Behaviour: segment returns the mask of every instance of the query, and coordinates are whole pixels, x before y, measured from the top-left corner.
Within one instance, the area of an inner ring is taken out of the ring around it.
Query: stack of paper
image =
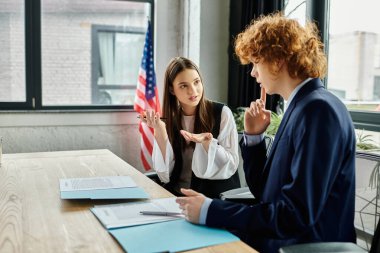
[[[94,214],[128,253],[161,252],[173,252],[182,251],[225,243],[239,240],[237,237],[225,230],[206,227],[192,224],[183,219],[184,216],[177,214],[181,212],[178,205],[175,201],[175,198],[166,198],[162,199],[154,199],[142,202],[100,206],[97,206],[91,209]],[[142,213],[150,213],[154,212],[162,215],[143,215]]]
[[[60,179],[60,187],[61,199],[145,199],[149,198],[148,194],[141,188],[137,187],[134,181],[128,176],[112,176],[108,177],[102,177],[80,178],[76,178]]]
[[[123,227],[133,226],[152,223],[172,220],[176,219],[183,218],[179,205],[175,202],[175,198],[163,198],[161,199],[153,199],[148,201],[127,203],[110,205],[95,206],[95,207],[90,209],[103,225],[108,229]],[[140,212],[144,212],[147,211],[154,211],[162,215],[144,215]],[[175,215],[163,215],[166,213],[171,213]]]

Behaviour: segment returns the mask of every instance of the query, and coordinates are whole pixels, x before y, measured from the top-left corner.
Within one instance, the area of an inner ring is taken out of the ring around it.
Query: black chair
[[[356,152],[356,170],[357,174],[356,187],[355,226],[357,234],[357,239],[367,243],[367,239],[368,238],[372,237],[370,248],[367,244],[367,251],[357,244],[340,242],[325,242],[300,244],[283,247],[278,251],[281,253],[299,253],[303,252],[314,253],[343,252],[363,252],[380,253],[380,228],[378,220],[380,203],[378,203],[380,196],[380,187],[379,183],[380,175],[380,155],[364,152]],[[369,220],[368,217],[372,218],[372,228],[371,230],[371,225],[365,224],[365,220]],[[363,187],[370,190],[368,191],[362,191]],[[370,194],[372,189],[374,189],[374,193]]]
[[[162,184],[156,172],[154,171],[149,171],[151,172],[147,172],[143,174],[148,177],[148,178],[161,185]]]
[[[239,203],[247,204],[251,204],[251,205],[256,203],[256,200],[252,193],[250,192],[249,187],[241,187],[243,188],[239,188],[226,191],[220,194],[220,199]]]
[[[221,193],[220,195],[220,199],[239,203],[250,204],[254,204],[258,202],[250,191],[248,187],[242,187],[240,188],[234,189]],[[273,136],[269,136],[265,135],[264,138],[267,149],[267,153],[266,155],[268,156],[274,140]],[[244,171],[239,169],[239,176],[241,180],[239,180],[245,182],[245,178]]]
[[[349,243],[329,242],[323,242],[321,243],[314,243],[300,244],[283,247],[279,249],[279,253],[330,253],[337,252],[341,253],[345,252],[354,253],[361,253],[366,252],[365,250],[361,248],[357,245],[353,243]]]
[[[354,253],[368,252],[356,244],[345,242],[321,242],[319,243],[311,243],[292,245],[280,248],[279,251],[281,253],[325,253],[342,252]],[[380,253],[380,242],[379,244],[380,236],[380,227],[378,222],[372,241],[369,253]]]

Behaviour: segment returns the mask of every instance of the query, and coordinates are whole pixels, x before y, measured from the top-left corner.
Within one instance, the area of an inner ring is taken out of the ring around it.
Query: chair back
[[[378,221],[380,212],[380,155],[373,153],[358,151],[356,153],[356,176],[355,219],[355,225],[357,236],[357,243],[370,252],[380,253],[380,234]]]
[[[373,238],[372,239],[371,247],[369,253],[380,253],[380,227],[378,222]]]
[[[241,187],[246,187],[247,185],[245,178],[245,175],[243,167],[243,160],[241,154],[240,145],[239,148],[239,160],[238,171],[240,182]],[[267,154],[266,154],[268,157],[273,143],[274,137],[272,136],[265,135],[264,138],[267,150]],[[243,134],[239,134],[239,143],[241,140],[242,137],[243,139]]]

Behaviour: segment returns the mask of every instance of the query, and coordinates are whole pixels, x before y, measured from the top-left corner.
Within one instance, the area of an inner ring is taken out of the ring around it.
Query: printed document
[[[110,176],[106,177],[100,177],[78,178],[70,178],[60,179],[60,191],[70,191],[89,190],[112,189],[118,188],[122,188],[137,187],[136,183],[128,176]]]
[[[168,212],[173,213],[181,213],[179,206],[175,201],[175,197],[170,198],[153,199],[148,201],[127,203],[122,204],[106,205],[96,206],[90,209],[94,214],[107,229],[114,228],[134,226],[139,225],[160,222],[184,218],[183,215],[170,216],[154,215],[144,215],[139,212],[146,211]]]

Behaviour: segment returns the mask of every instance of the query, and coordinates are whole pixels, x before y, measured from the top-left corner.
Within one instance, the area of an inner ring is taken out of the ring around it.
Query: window
[[[284,12],[287,17],[298,20],[301,24],[305,24],[306,18],[306,1],[304,0],[286,0],[284,4]]]
[[[95,63],[92,73],[92,104],[112,104],[114,105],[133,104],[134,100],[137,79],[139,68],[138,62],[141,61],[141,51],[142,53],[145,37],[145,30],[126,27],[104,26],[93,25],[92,30],[92,62]]]
[[[90,1],[78,0],[31,0],[25,1],[25,20],[26,28],[24,37],[24,1],[8,1],[9,4],[0,3],[0,29],[1,37],[0,42],[13,46],[2,46],[6,51],[6,57],[0,59],[0,90],[8,92],[0,94],[0,109],[105,109],[132,108],[147,25],[147,16],[153,21],[153,0],[133,0],[129,1],[111,0],[94,0]]]
[[[25,70],[25,45],[24,32],[25,28],[24,23],[25,23],[24,14],[24,2],[21,0],[4,0],[0,5],[0,46],[1,50],[0,65],[0,102],[26,102]]]
[[[380,2],[377,0],[364,0],[359,3],[354,0],[334,0],[330,2],[329,34],[328,71],[327,88],[333,91],[339,91],[338,95],[346,105],[351,112],[354,122],[360,117],[364,127],[367,123],[372,125],[369,130],[380,130],[380,92],[379,88],[380,66],[380,28],[378,25],[380,22],[380,17],[377,12],[380,7]]]
[[[380,74],[379,76],[375,76],[374,85],[374,90],[373,92],[375,101],[376,100],[380,100]]]
[[[380,102],[378,98],[377,91],[376,76],[380,76],[379,72],[380,62],[379,28],[377,25],[380,19],[376,11],[380,6],[380,2],[376,0],[364,0],[359,3],[354,0],[312,0],[308,2],[307,15],[313,20],[315,20],[320,30],[322,39],[323,39],[328,57],[328,74],[324,81],[326,87],[338,96],[346,105],[349,110],[356,129],[363,129],[371,131],[380,132]]]

